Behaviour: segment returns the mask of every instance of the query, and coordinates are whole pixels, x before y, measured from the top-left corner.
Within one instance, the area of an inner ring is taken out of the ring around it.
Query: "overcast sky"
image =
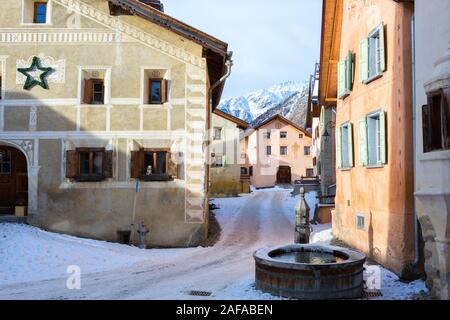
[[[308,79],[309,74],[313,72],[314,64],[319,59],[321,24],[321,0],[162,0],[165,6],[165,12],[174,17],[216,37],[228,43],[230,48],[234,53],[233,59],[235,63],[231,77],[227,81],[223,98],[240,95],[286,81],[303,81]]]

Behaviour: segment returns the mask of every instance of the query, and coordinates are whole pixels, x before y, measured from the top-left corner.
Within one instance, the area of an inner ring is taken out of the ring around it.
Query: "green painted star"
[[[25,90],[30,90],[38,85],[45,89],[49,89],[47,78],[54,70],[54,69],[50,67],[46,68],[41,66],[39,58],[35,56],[33,58],[31,66],[28,68],[18,68],[17,70],[21,73],[27,77],[24,87]]]

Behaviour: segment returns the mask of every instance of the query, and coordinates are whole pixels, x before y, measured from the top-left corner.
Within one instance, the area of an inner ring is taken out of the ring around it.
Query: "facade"
[[[448,14],[450,10],[450,0],[435,1],[415,0],[415,46],[414,50],[415,80],[415,180],[415,205],[425,243],[425,270],[427,277],[427,285],[431,290],[432,295],[444,300],[449,299],[450,259],[450,229],[449,225],[450,217],[450,50],[449,46],[450,34]],[[430,16],[433,21],[430,25]]]
[[[240,135],[250,126],[246,122],[217,109],[213,111],[212,120],[212,132],[210,156],[210,195],[217,197],[236,196],[244,191],[241,179],[241,160]]]
[[[257,188],[271,187],[278,183],[292,183],[304,176],[314,176],[311,149],[311,137],[310,133],[280,115],[275,115],[247,132],[245,136],[241,141],[241,147],[247,151],[243,152],[245,160],[242,167],[247,168],[250,178],[251,184]]]
[[[413,277],[413,266],[415,259],[415,221],[413,205],[413,163],[411,23],[414,10],[413,3],[388,0],[357,1],[353,0],[325,0],[322,36],[322,49],[329,48],[327,63],[321,67],[331,70],[336,78],[334,86],[337,92],[336,127],[336,207],[332,215],[333,233],[335,237],[364,252],[370,257],[387,267],[403,278]]]
[[[15,207],[25,206],[28,210],[27,223],[46,229],[89,238],[126,242],[131,233],[132,241],[136,240],[135,225],[142,220],[150,230],[146,245],[172,247],[198,245],[206,233],[208,214],[207,156],[203,148],[210,119],[210,112],[219,102],[224,83],[217,82],[227,73],[227,44],[172,18],[160,11],[159,0],[148,6],[143,1],[63,0],[36,1],[32,0],[3,0],[0,15],[0,64],[1,86],[0,115],[0,151],[2,166],[0,190],[16,188],[1,199],[2,213],[12,213]]]

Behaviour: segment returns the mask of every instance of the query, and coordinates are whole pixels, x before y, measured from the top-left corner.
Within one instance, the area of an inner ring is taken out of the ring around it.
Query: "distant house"
[[[414,180],[413,176],[412,83],[411,23],[414,12],[414,3],[389,0],[364,1],[354,0],[323,0],[323,11],[320,89],[320,104],[336,104],[336,181],[337,185],[335,210],[332,216],[333,235],[341,240],[358,249],[404,278],[414,277],[415,245],[418,241],[414,234],[415,227],[413,190]]]
[[[207,233],[208,205],[208,157],[204,149],[212,110],[218,105],[224,85],[220,80],[229,74],[230,58],[227,44],[164,13],[160,1],[114,0],[109,1],[61,0],[42,1],[28,0],[3,0],[0,12],[0,71],[1,87],[0,112],[0,214],[28,211],[27,223],[53,231],[104,240],[126,242],[140,220],[148,226],[147,246],[170,247],[197,246]],[[135,231],[131,241],[138,241]]]
[[[242,170],[246,172],[250,178],[251,184],[257,188],[273,186],[278,183],[292,183],[304,176],[314,176],[311,152],[311,136],[309,132],[287,119],[279,115],[275,115],[246,132],[241,140],[241,150],[245,150],[243,154]]]
[[[240,139],[240,135],[249,127],[248,123],[224,112],[216,108],[213,113],[212,118],[210,153],[210,195],[216,197],[231,196],[235,196],[247,190],[241,181],[241,167],[240,163],[241,159]]]

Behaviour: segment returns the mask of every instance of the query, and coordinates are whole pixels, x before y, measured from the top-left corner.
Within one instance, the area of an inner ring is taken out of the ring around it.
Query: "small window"
[[[165,148],[145,149],[144,148],[137,151],[131,151],[131,178],[137,178],[146,181],[170,181],[178,176],[179,166],[180,164],[173,161],[170,150]]]
[[[336,132],[336,155],[337,167],[343,169],[348,169],[353,167],[353,131],[351,123],[344,123]]]
[[[166,102],[167,102],[167,89],[166,91],[167,84],[166,86],[167,82],[165,79],[150,79],[149,82],[149,104],[162,104]]]
[[[214,127],[214,135],[213,139],[216,140],[222,140],[222,133],[223,129],[220,127]]]
[[[354,54],[350,51],[349,51],[346,59],[339,62],[338,67],[338,98],[343,99],[349,95],[353,87],[354,77]]]
[[[442,150],[449,150],[450,148],[450,89],[443,90],[439,90],[428,94],[428,105],[422,106],[423,143],[423,147],[424,153]]]
[[[280,138],[287,138],[287,132],[285,131],[281,131],[280,134]]]
[[[107,151],[103,148],[77,148],[79,149],[67,151],[66,158],[66,177],[79,181],[100,181],[112,177],[112,151]]]
[[[303,134],[299,134],[299,139],[303,139]]]
[[[316,166],[317,164],[317,158],[315,157],[313,157],[313,166]]]
[[[288,154],[288,147],[286,146],[281,146],[280,149],[280,155],[284,155],[283,156]]]
[[[109,79],[109,70],[92,69],[94,70],[82,69],[82,74],[81,91],[82,103],[92,105],[99,105],[107,103],[106,88],[105,83],[105,79]]]
[[[272,147],[270,146],[266,146],[266,155],[271,155],[272,153]]]
[[[376,115],[371,115],[367,117],[368,151],[368,165],[374,165],[381,164],[381,130],[380,132],[381,127],[379,114],[374,114]]]
[[[33,22],[39,24],[45,24],[47,21],[47,2],[35,2],[34,5],[34,17]]]
[[[304,149],[304,155],[309,155],[311,154],[311,150],[310,146],[305,146]]]
[[[271,133],[269,132],[265,132],[264,134],[264,138],[269,140],[270,138],[271,140]]]
[[[360,41],[360,80],[364,83],[368,83],[373,80],[378,78],[386,70],[385,45],[385,41],[384,24],[381,24],[371,32],[368,37]]]
[[[364,230],[365,226],[365,218],[364,214],[357,214],[356,217],[356,225],[358,230]]]
[[[306,170],[306,176],[309,177],[313,177],[314,175],[314,169],[308,168]]]
[[[280,123],[276,123],[275,126],[276,129],[281,129],[282,128],[282,124]]]
[[[0,150],[0,175],[10,175],[11,173],[11,152],[6,150]]]
[[[240,174],[243,175],[248,175],[248,169],[245,167],[241,167],[240,170]]]

